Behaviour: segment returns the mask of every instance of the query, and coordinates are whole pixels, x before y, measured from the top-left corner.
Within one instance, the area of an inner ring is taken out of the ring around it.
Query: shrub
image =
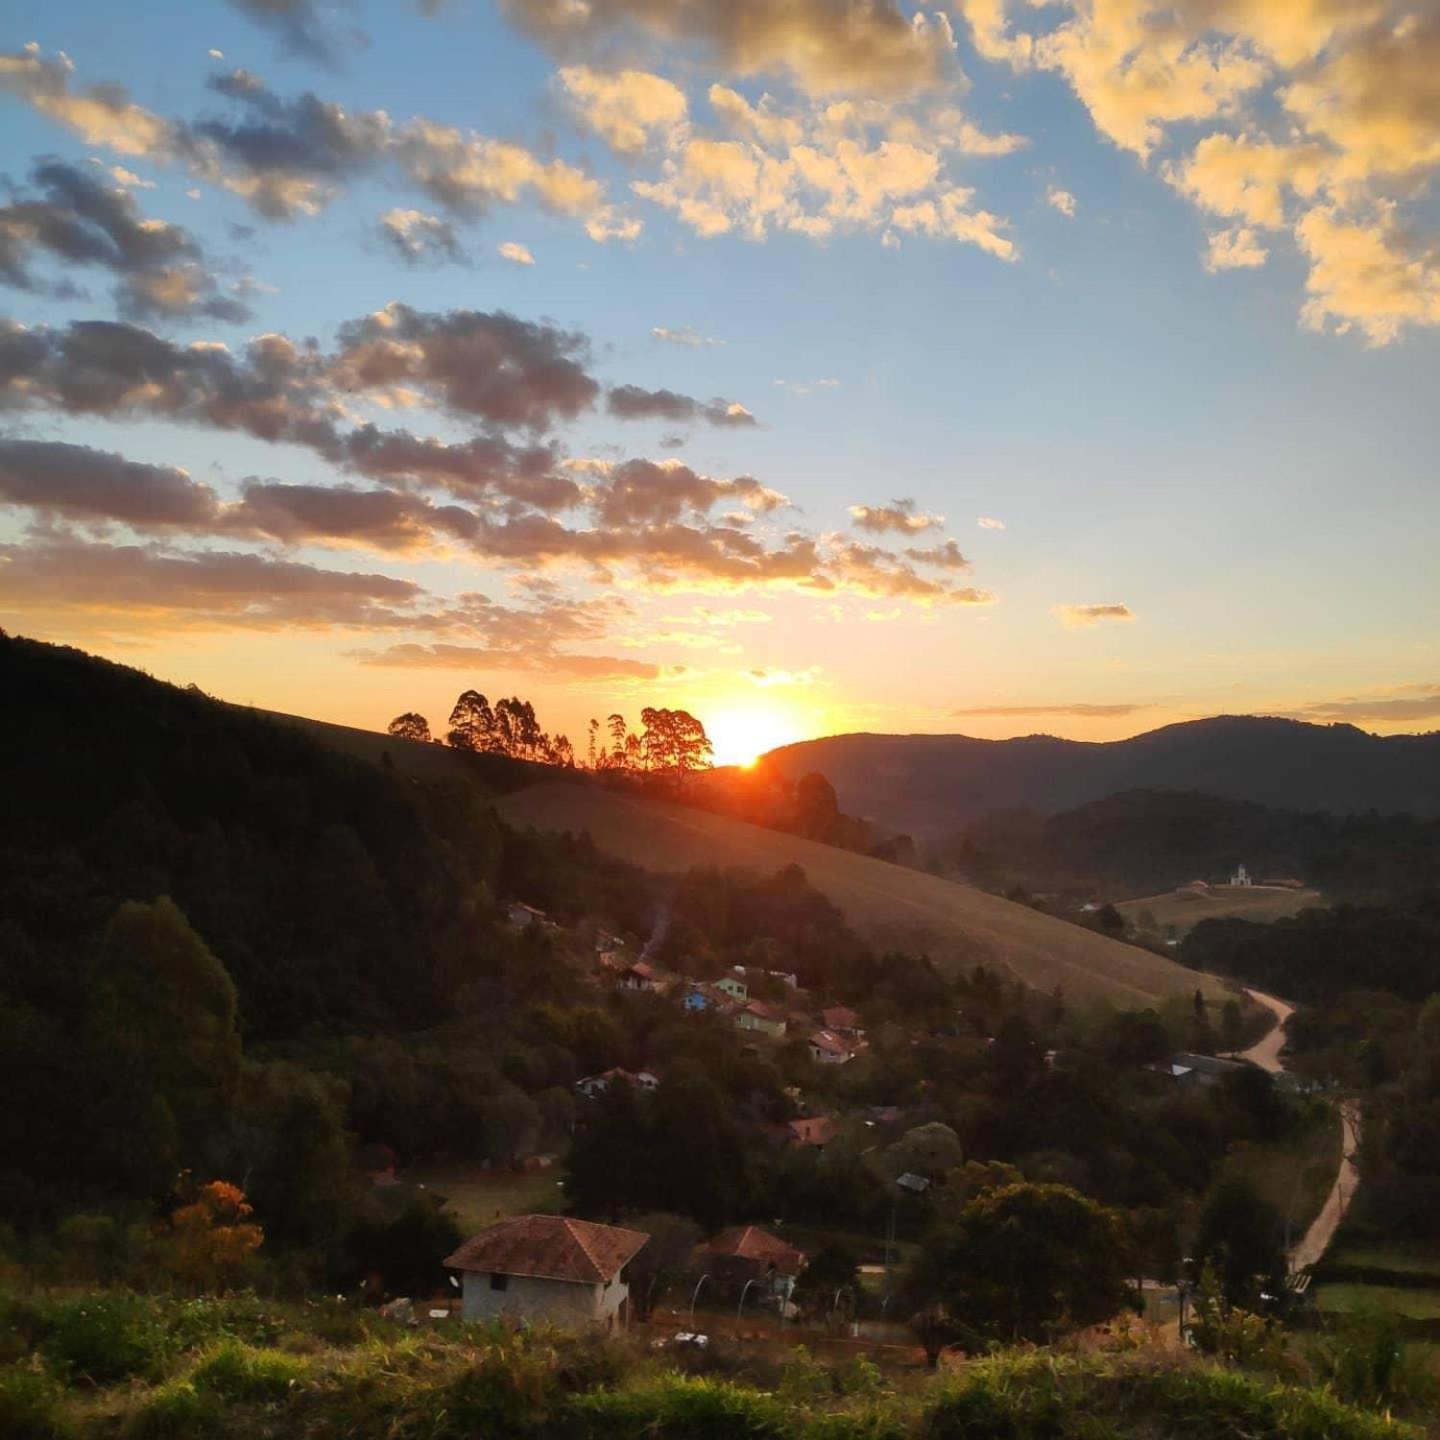
[[[307,1366],[302,1360],[274,1349],[261,1349],[226,1340],[207,1353],[191,1373],[190,1381],[198,1391],[215,1395],[227,1401],[264,1402],[282,1399],[305,1382],[308,1376]]]
[[[187,1380],[178,1380],[152,1392],[138,1409],[131,1414],[123,1429],[124,1440],[202,1440],[223,1435],[225,1428],[225,1406],[218,1396],[200,1392]]]
[[[628,1440],[641,1434],[649,1440],[786,1440],[795,1433],[784,1406],[773,1397],[725,1382],[670,1376],[659,1381],[617,1392],[601,1392],[577,1397],[571,1402],[566,1430],[578,1440]]]
[[[47,1376],[19,1367],[10,1367],[0,1371],[0,1434],[7,1440],[65,1440],[72,1432],[61,1416],[59,1407],[60,1397],[54,1383]]]
[[[153,1303],[129,1292],[114,1292],[59,1302],[40,1313],[39,1322],[43,1332],[39,1345],[47,1363],[71,1382],[101,1387],[135,1376],[158,1376],[170,1351],[170,1342]]]

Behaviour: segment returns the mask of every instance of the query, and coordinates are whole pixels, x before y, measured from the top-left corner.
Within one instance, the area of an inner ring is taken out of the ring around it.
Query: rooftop
[[[649,1240],[649,1234],[560,1216],[528,1215],[503,1220],[468,1239],[444,1263],[454,1270],[524,1276],[590,1284],[609,1283]]]

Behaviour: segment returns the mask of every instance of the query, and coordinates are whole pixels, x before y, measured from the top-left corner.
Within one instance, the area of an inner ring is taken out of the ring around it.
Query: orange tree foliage
[[[170,1267],[177,1277],[198,1289],[219,1288],[232,1278],[264,1242],[263,1229],[251,1220],[253,1210],[241,1188],[224,1181],[211,1181],[200,1187],[194,1201],[177,1209],[171,1217]]]

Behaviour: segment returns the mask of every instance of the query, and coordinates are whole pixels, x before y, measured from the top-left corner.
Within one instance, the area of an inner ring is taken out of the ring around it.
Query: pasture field
[[[700,810],[595,784],[550,780],[498,797],[497,808],[509,823],[552,831],[588,832],[597,846],[625,861],[659,872],[677,872],[699,864],[771,872],[795,864],[873,943],[929,953],[939,964],[957,967],[985,963],[1045,992],[1059,986],[1071,1001],[1109,1001],[1126,1007],[1157,1006],[1174,997],[1190,998],[1197,988],[1213,998],[1226,994],[1219,980],[1184,968],[1166,958],[948,880]]]
[[[1115,907],[1131,925],[1143,927],[1142,916],[1149,917],[1158,933],[1182,936],[1202,920],[1216,918],[1234,918],[1265,922],[1292,917],[1304,909],[1324,906],[1326,902],[1320,892],[1312,889],[1256,886],[1244,887],[1214,886],[1205,894],[1175,891],[1116,903]]]
[[[1326,1283],[1315,1287],[1315,1303],[1323,1314],[1341,1314],[1378,1310],[1408,1319],[1423,1320],[1440,1320],[1440,1290],[1407,1286],[1384,1286],[1344,1283]]]
[[[565,1206],[564,1167],[555,1165],[547,1169],[525,1173],[468,1166],[461,1167],[433,1166],[406,1171],[406,1183],[422,1185],[429,1191],[445,1198],[449,1208],[468,1235],[500,1219],[521,1214],[560,1213]]]

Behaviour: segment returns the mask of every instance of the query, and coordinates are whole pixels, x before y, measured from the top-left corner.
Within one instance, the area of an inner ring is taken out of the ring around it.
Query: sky
[[[1440,716],[1440,406],[1440,4],[1435,0],[961,0],[920,8],[892,0],[160,0],[142,7],[10,0],[0,48],[0,626],[93,651],[231,700],[373,728],[416,710],[440,733],[459,691],[522,695],[583,754],[587,719],[683,705],[704,719],[725,762],[801,737],[855,730],[1113,738],[1214,712],[1283,714],[1389,732],[1435,729]]]

